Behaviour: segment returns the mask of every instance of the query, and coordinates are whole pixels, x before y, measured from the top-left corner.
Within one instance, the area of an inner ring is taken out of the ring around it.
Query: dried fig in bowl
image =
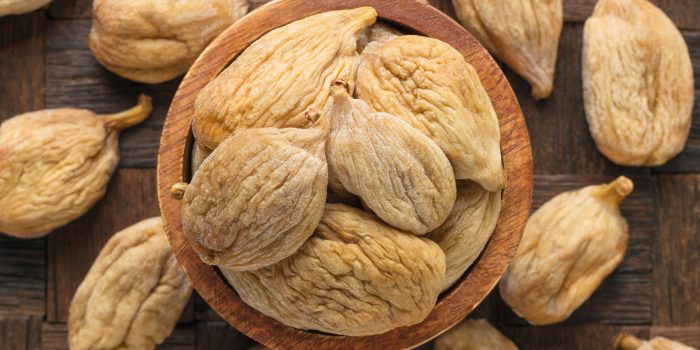
[[[316,121],[316,127],[305,129],[293,129],[261,128],[240,130],[225,141],[204,161],[189,185],[176,187],[175,190],[184,189],[182,208],[182,223],[185,237],[204,262],[235,270],[251,270],[270,265],[293,254],[313,232],[321,218],[326,197],[328,181],[324,150],[328,127],[324,117]]]
[[[240,18],[244,16],[248,8],[248,0],[169,0],[147,1],[115,0],[94,0],[93,5],[93,21],[89,39],[90,48],[98,62],[114,73],[125,78],[139,82],[155,84],[170,80],[184,73],[209,43],[225,29]]]
[[[307,17],[271,31],[253,43],[227,68],[198,93],[194,108],[193,132],[199,142],[213,149],[236,129],[254,127],[299,127],[306,124],[305,113],[307,109],[323,109],[329,98],[329,85],[334,79],[341,78],[352,84],[360,58],[357,52],[357,40],[363,30],[375,22],[377,14],[370,6],[355,9],[327,12]]]
[[[222,269],[224,275],[245,302],[259,311],[291,327],[317,330],[337,334],[357,336],[383,333],[394,328],[419,323],[431,312],[436,302],[445,273],[445,256],[441,249],[432,241],[399,231],[386,225],[373,215],[348,206],[328,203],[322,220],[315,233],[296,254],[272,266],[251,272],[238,272]]]
[[[83,215],[104,195],[109,180],[119,163],[118,135],[121,130],[141,122],[151,113],[151,98],[141,95],[138,106],[120,113],[109,115],[97,115],[87,110],[66,108],[45,110],[27,113],[8,119],[0,125],[0,198],[0,231],[21,238],[39,237]]]
[[[473,67],[467,63],[463,55],[448,44],[436,39],[421,36],[408,35],[398,37],[375,49],[364,53],[362,62],[358,70],[356,96],[365,101],[374,110],[396,115],[437,143],[451,162],[456,178],[476,181],[488,190],[494,192],[504,188],[504,178],[500,144],[500,134],[498,120],[490,99]]]
[[[13,15],[23,14],[40,8],[50,3],[52,0],[0,0],[0,16]]]
[[[584,30],[583,57],[583,76],[584,104],[591,134],[600,152],[617,164],[632,166],[655,166],[663,164],[681,152],[686,142],[691,125],[695,93],[692,63],[687,46],[681,34],[668,17],[652,4],[644,0],[601,0],[597,4],[593,14],[586,22]]]
[[[360,197],[365,205],[384,221],[397,228],[417,234],[424,234],[436,228],[445,221],[454,204],[456,196],[456,185],[452,168],[446,156],[433,141],[399,118],[389,114],[372,112],[365,102],[351,97],[347,90],[348,86],[341,81],[332,83],[331,93],[333,97],[326,114],[330,120],[331,130],[326,150],[330,173],[347,191]]]
[[[504,301],[519,315],[534,325],[546,325],[562,321],[587,300],[609,274],[622,262],[628,243],[628,226],[619,209],[620,202],[633,191],[633,182],[622,176],[608,184],[589,186],[579,190],[562,193],[546,203],[532,215],[528,221],[518,250],[499,285],[500,293]]]
[[[434,350],[518,350],[517,346],[502,334],[485,319],[467,319],[440,336],[435,342]]]
[[[187,277],[178,264],[168,242],[160,217],[154,217],[135,224],[115,234],[103,248],[77,290],[70,305],[68,323],[68,338],[70,349],[77,350],[100,349],[153,349],[165,339],[173,330],[191,294],[192,287]]]

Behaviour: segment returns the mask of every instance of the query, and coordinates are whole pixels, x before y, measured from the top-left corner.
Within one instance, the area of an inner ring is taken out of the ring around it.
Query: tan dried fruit
[[[444,291],[457,281],[479,256],[486,245],[496,226],[499,217],[501,206],[501,192],[490,193],[474,182],[468,181],[459,181],[457,185],[457,198],[453,209],[445,222],[438,228],[426,236],[436,242],[442,248],[446,255],[447,262],[446,277],[442,287]]]
[[[179,266],[172,252],[163,228],[160,216],[144,220],[117,233],[109,240],[100,253],[74,296],[70,306],[68,324],[68,335],[71,350],[96,349],[152,349],[163,341],[173,330],[191,294],[192,288],[190,282]]]
[[[593,14],[586,22],[584,31],[583,62],[583,76],[584,104],[590,131],[600,152],[615,163],[631,166],[655,166],[663,164],[681,152],[685,144],[690,130],[694,100],[694,82],[692,65],[687,46],[682,36],[669,18],[660,10],[646,0],[601,0],[597,4]]]
[[[400,31],[382,22],[378,22],[363,31],[359,37],[357,44],[357,51],[362,54],[371,53],[389,41],[397,37],[402,35]]]
[[[490,99],[473,67],[468,64],[461,53],[448,44],[435,39],[419,36],[406,35],[394,39],[372,52],[366,52],[358,70],[356,94],[361,99],[367,102],[372,109],[396,115],[429,137],[439,145],[451,162],[456,178],[476,181],[488,190],[494,192],[504,188],[504,178],[500,147],[500,134],[498,120]]]
[[[271,31],[253,43],[226,69],[200,92],[195,103],[193,131],[199,143],[213,149],[234,131],[241,128],[258,127],[299,127],[306,124],[305,111],[310,108],[322,109],[328,101],[330,82],[338,78],[345,79],[352,84],[360,58],[357,52],[357,40],[363,30],[375,22],[377,14],[372,7],[362,7],[357,9],[327,12],[305,18]]]
[[[191,158],[191,174],[194,175],[197,171],[206,158],[210,156],[213,151],[205,146],[203,146],[199,143],[195,142],[192,149]]]
[[[0,16],[24,14],[25,13],[33,11],[42,7],[50,3],[52,0],[0,0]]]
[[[434,242],[391,228],[369,213],[348,206],[337,204],[328,204],[321,222],[314,235],[301,248],[299,252],[273,266],[250,272],[237,272],[221,269],[225,276],[245,302],[259,311],[291,327],[317,330],[337,334],[357,336],[383,333],[394,328],[419,323],[431,312],[436,302],[445,273],[445,255]]]
[[[655,337],[649,341],[644,341],[633,336],[626,332],[623,332],[617,336],[615,340],[615,347],[622,350],[695,350],[697,349],[663,337]]]
[[[459,20],[491,53],[501,59],[529,82],[532,87],[532,95],[536,100],[549,97],[553,89],[553,82],[557,57],[558,45],[563,25],[563,9],[562,0],[452,0]]]
[[[326,198],[328,181],[324,150],[328,129],[325,119],[318,119],[319,128],[295,129],[260,128],[240,130],[219,146],[204,162],[185,191],[182,206],[182,224],[186,238],[205,263],[216,265],[234,270],[252,270],[273,264],[293,254],[313,232],[321,218]]]
[[[586,187],[579,190],[562,193],[547,202],[531,216],[526,225],[521,243],[509,267],[499,284],[501,297],[519,315],[534,325],[545,325],[562,321],[587,300],[607,276],[622,262],[628,243],[628,226],[619,209],[620,202],[633,191],[633,182],[622,175],[611,183]]]
[[[342,82],[334,82],[331,91],[333,98],[327,113],[331,126],[330,137],[326,148],[329,170],[347,191],[360,197],[365,205],[386,222],[395,227],[417,234],[424,234],[436,228],[444,222],[453,207],[456,196],[456,185],[452,169],[447,158],[437,145],[427,137],[397,117],[386,113],[374,113],[363,100],[352,99]]]
[[[482,319],[467,319],[451,329],[436,339],[435,343],[434,350],[517,350],[518,348],[515,344],[503,335],[486,320]]]
[[[170,80],[186,72],[194,61],[209,43],[225,29],[240,18],[244,16],[248,8],[248,0],[166,0],[144,1],[106,0],[94,0],[93,5],[93,21],[89,39],[90,48],[98,61],[109,70],[122,77],[139,82],[155,84]]]
[[[0,220],[0,232],[22,238],[32,238],[41,236],[83,215],[104,195],[109,180],[119,161],[118,135],[121,130],[141,122],[149,115],[152,108],[150,98],[141,95],[138,106],[126,111],[111,115],[96,115],[89,110],[64,108],[45,110],[27,113],[10,118],[0,125]]]

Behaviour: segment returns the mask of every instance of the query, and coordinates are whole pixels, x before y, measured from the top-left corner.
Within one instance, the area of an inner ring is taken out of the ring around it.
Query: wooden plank
[[[49,236],[48,253],[47,318],[48,322],[66,322],[69,305],[75,290],[79,285],[106,241],[116,232],[142,219],[159,215],[155,192],[155,171],[151,169],[119,169],[111,180],[106,197],[99,202],[93,209],[80,219],[58,230]]]
[[[41,345],[41,349],[46,350],[69,350],[68,343],[68,331],[66,323],[48,323],[44,322],[41,328],[42,332]],[[196,328],[192,325],[179,325],[165,340],[162,344],[156,347],[156,349],[163,350],[191,350],[195,349],[196,337]]]
[[[0,350],[36,350],[40,349],[41,335],[41,321],[40,317],[30,316],[0,316]]]
[[[677,341],[696,348],[700,348],[700,327],[652,327],[650,336],[652,337],[661,336]]]
[[[153,97],[154,110],[148,120],[141,124],[124,131],[120,137],[121,167],[155,167],[160,135],[165,117],[175,91],[179,83],[178,79],[167,83],[156,85],[139,84],[116,76],[97,63],[88,47],[87,39],[91,24],[90,20],[48,21],[46,27],[46,108],[66,107],[66,106],[89,109],[99,113],[113,113],[133,106],[139,93],[144,93]]]
[[[90,18],[92,14],[91,10],[92,8],[92,0],[53,0],[51,4],[49,13],[52,18],[70,18],[74,19],[79,18]]]
[[[661,175],[657,177],[659,231],[655,238],[654,275],[654,326],[700,326],[700,306],[698,302],[700,294],[700,276],[697,272],[700,265],[700,175]]]
[[[652,300],[653,256],[651,247],[657,226],[655,212],[655,188],[652,178],[647,176],[636,176],[631,178],[635,184],[635,190],[621,205],[622,214],[628,221],[630,233],[629,246],[624,260],[619,268],[609,276],[597,291],[563,324],[572,325],[594,322],[605,324],[652,325]],[[615,176],[546,175],[536,175],[533,199],[533,211],[560,192],[578,189],[586,185],[597,184],[611,181]],[[492,298],[494,313],[498,322],[507,325],[524,325],[528,323],[514,314],[506,304],[497,295]]]
[[[46,239],[23,240],[0,235],[0,314],[29,315],[43,316],[45,312],[45,300],[46,256],[45,252],[46,246]]]
[[[589,324],[577,326],[518,327],[509,327],[501,328],[503,334],[509,338],[522,349],[551,350],[574,349],[612,349],[612,342],[614,338],[620,331],[624,330],[641,338],[647,338],[649,334],[649,329],[645,327],[636,327],[606,326],[595,324]]]
[[[250,347],[256,344],[253,340],[247,337],[241,333],[224,321],[216,322],[197,322],[196,349],[201,350],[217,349],[240,350],[246,350]]]

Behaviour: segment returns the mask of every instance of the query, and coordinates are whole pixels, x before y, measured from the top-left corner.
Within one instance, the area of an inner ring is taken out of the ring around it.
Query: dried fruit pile
[[[440,293],[458,280],[479,255],[494,230],[500,210],[500,193],[505,185],[498,120],[492,104],[473,67],[451,45],[426,37],[407,35],[378,22],[374,8],[364,7],[313,15],[271,31],[252,44],[200,92],[195,103],[193,129],[196,140],[192,167],[195,172],[190,183],[173,185],[173,195],[182,196],[182,222],[186,239],[206,264],[217,265],[244,301],[264,314],[292,327],[352,336],[375,334],[421,322],[430,314]]]

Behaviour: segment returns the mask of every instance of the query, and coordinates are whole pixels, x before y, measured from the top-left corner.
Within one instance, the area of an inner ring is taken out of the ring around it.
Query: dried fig
[[[24,14],[25,13],[33,11],[42,7],[50,3],[52,0],[0,0],[0,16]]]
[[[439,145],[451,162],[456,178],[474,180],[493,193],[505,187],[500,148],[500,136],[498,120],[490,99],[473,67],[467,63],[461,53],[448,44],[438,40],[419,36],[407,35],[393,39],[379,48],[364,54],[358,71],[356,93],[359,98],[367,102],[373,110],[396,115],[429,137]]]
[[[325,119],[318,119],[317,128],[299,129],[257,128],[239,130],[223,143],[206,159],[185,190],[182,206],[182,223],[185,236],[204,262],[235,270],[251,270],[270,265],[293,254],[312,233],[321,218],[326,198],[328,181],[324,150],[328,129]]]
[[[467,319],[451,329],[436,339],[435,343],[434,350],[517,350],[518,348],[514,343],[504,336],[485,319]]]
[[[118,135],[121,130],[141,122],[151,113],[151,102],[149,97],[141,96],[137,107],[117,114],[96,116],[93,112],[81,109],[51,109],[27,113],[10,118],[0,125],[0,220],[0,232],[22,238],[32,238],[41,236],[83,215],[104,195],[109,180],[119,161]]]
[[[536,99],[548,98],[552,92],[559,40],[563,25],[563,9],[562,0],[512,0],[508,1],[492,0],[452,0],[457,16],[462,24],[493,54],[502,60],[528,81],[532,87],[532,96]]]
[[[330,137],[326,148],[329,170],[347,191],[360,197],[365,205],[391,226],[416,234],[424,234],[436,228],[445,221],[454,204],[456,196],[456,185],[452,169],[446,156],[434,142],[399,118],[389,114],[372,112],[363,100],[352,99],[342,82],[334,82],[331,89],[332,101],[327,111],[331,126]]]
[[[358,53],[371,53],[373,52],[387,42],[401,35],[401,32],[394,28],[384,23],[378,22],[364,30],[358,38],[357,49]]]
[[[649,341],[641,340],[626,332],[623,332],[617,336],[615,340],[615,347],[622,350],[697,350],[694,348],[671,340],[663,337],[655,337]]]
[[[478,257],[494,231],[499,217],[501,206],[501,192],[490,193],[474,182],[468,181],[458,181],[457,186],[457,198],[453,209],[445,222],[439,227],[426,236],[436,242],[442,248],[446,255],[446,276],[443,286],[443,290],[448,288],[459,279]]]
[[[245,302],[259,311],[289,326],[304,329],[311,329],[338,334],[358,336],[382,333],[394,328],[419,323],[430,313],[436,302],[444,276],[445,268],[445,256],[441,249],[432,241],[399,231],[386,225],[373,215],[348,206],[328,203],[322,220],[315,233],[296,254],[272,266],[249,272],[237,272],[221,269],[225,276]]]
[[[76,291],[69,309],[68,334],[70,348],[74,350],[91,349],[153,349],[165,339],[173,330],[191,294],[192,288],[188,279],[177,263],[166,237],[160,217],[154,217],[140,222],[117,233],[109,240],[100,253],[85,278]]]
[[[663,164],[681,152],[686,142],[691,124],[691,115],[694,102],[694,85],[693,70],[688,48],[682,36],[669,18],[660,10],[646,0],[599,0],[592,16],[586,22],[584,30],[583,59],[583,76],[584,104],[590,131],[600,152],[615,163],[631,166],[655,166]]]
[[[210,156],[213,151],[205,146],[198,143],[196,141],[192,149],[191,158],[191,174],[194,175],[204,161],[204,160]]]
[[[305,18],[271,31],[253,43],[226,69],[200,92],[195,101],[193,131],[198,141],[212,150],[236,129],[251,127],[300,127],[306,123],[305,112],[308,108],[322,109],[329,99],[329,86],[332,79],[343,78],[352,84],[360,58],[356,50],[358,36],[376,20],[376,11],[369,6],[355,9],[327,12]]]
[[[589,186],[579,190],[562,193],[547,202],[531,216],[526,225],[521,243],[508,269],[500,282],[500,293],[504,301],[511,306],[516,313],[534,325],[544,325],[563,321],[588,298],[609,274],[622,262],[628,243],[628,226],[619,209],[619,203],[633,191],[633,183],[627,178],[622,176],[608,184]]]
[[[184,73],[209,43],[225,29],[240,18],[244,16],[248,8],[248,0],[167,0],[151,1],[95,0],[93,4],[93,21],[89,39],[90,48],[98,61],[109,70],[122,77],[139,82],[155,84],[170,80]]]

